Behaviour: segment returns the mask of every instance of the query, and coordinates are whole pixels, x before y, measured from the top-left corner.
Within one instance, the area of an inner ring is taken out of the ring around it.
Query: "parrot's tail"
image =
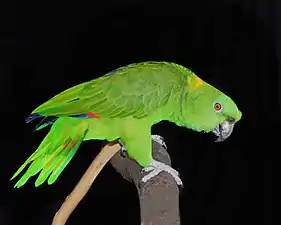
[[[63,170],[74,156],[84,138],[87,133],[88,129],[88,124],[83,120],[66,117],[58,118],[54,121],[52,121],[53,124],[49,132],[36,150],[25,162],[16,172],[11,179],[11,180],[18,176],[28,164],[32,163],[27,170],[18,181],[15,185],[15,188],[18,188],[22,186],[27,182],[29,178],[39,173],[40,173],[35,183],[36,187],[40,185],[48,179],[48,184],[54,183]]]

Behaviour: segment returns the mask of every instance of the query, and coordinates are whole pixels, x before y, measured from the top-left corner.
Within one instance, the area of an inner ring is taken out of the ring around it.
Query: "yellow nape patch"
[[[193,74],[191,76],[190,74],[187,81],[188,85],[187,83],[188,87],[188,90],[192,92],[193,91],[197,89],[202,86],[203,82],[204,81],[197,76]]]

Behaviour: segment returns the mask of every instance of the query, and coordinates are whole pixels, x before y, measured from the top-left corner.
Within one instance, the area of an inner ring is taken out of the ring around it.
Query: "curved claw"
[[[120,152],[121,156],[124,158],[128,158],[128,154],[124,146],[122,146]]]

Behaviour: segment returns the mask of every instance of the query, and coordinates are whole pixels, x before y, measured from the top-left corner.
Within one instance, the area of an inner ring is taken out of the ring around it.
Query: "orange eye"
[[[216,103],[214,104],[214,108],[216,111],[220,111],[222,109],[222,105],[220,103]]]

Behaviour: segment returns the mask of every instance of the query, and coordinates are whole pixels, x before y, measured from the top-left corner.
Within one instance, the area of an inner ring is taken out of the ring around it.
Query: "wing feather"
[[[174,64],[161,62],[142,63],[132,64],[128,66],[122,67],[99,78],[79,85],[63,92],[54,97],[47,102],[37,108],[33,113],[38,113],[43,116],[67,116],[92,112],[102,117],[112,118],[120,117],[133,116],[138,118],[146,116],[156,109],[163,107],[174,93],[180,89],[182,85],[186,80],[186,76],[177,69]]]

